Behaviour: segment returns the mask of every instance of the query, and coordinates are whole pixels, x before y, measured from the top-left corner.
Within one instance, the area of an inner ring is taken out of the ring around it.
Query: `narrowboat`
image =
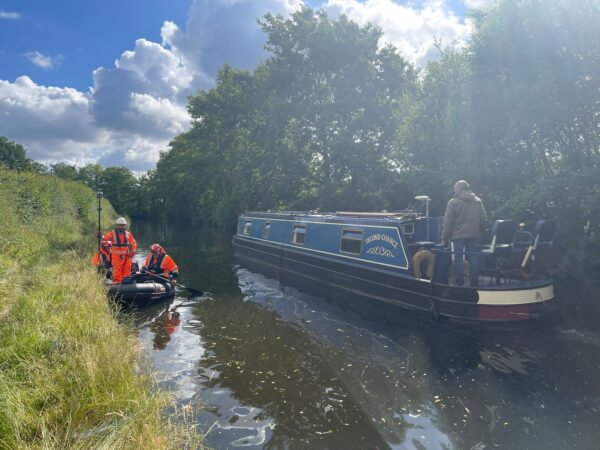
[[[233,243],[236,260],[242,265],[275,278],[286,284],[310,291],[318,287],[318,294],[329,293],[339,299],[352,298],[369,307],[376,304],[390,306],[399,313],[401,309],[424,313],[436,320],[478,325],[528,324],[552,316],[554,297],[553,280],[541,273],[537,265],[542,253],[552,245],[555,224],[551,221],[538,221],[532,234],[519,228],[513,220],[495,221],[491,231],[491,242],[466,258],[477,257],[481,268],[477,283],[467,282],[460,287],[452,275],[454,258],[466,256],[458,255],[440,245],[442,218],[411,211],[370,213],[358,212],[247,212],[239,216]]]

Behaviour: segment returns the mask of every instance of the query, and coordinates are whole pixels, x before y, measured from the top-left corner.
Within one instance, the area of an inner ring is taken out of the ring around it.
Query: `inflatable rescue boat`
[[[133,276],[135,277],[126,277],[121,284],[115,284],[109,285],[108,292],[109,298],[128,305],[142,306],[173,298],[175,294],[175,286],[167,282],[161,282],[145,277]]]

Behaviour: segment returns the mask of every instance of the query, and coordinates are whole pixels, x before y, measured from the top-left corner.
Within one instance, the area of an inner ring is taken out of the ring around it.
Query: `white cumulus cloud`
[[[158,98],[148,94],[131,93],[131,109],[129,113],[136,117],[158,126],[162,130],[169,136],[174,136],[186,130],[190,121],[190,117],[187,111],[185,104],[180,104],[165,98]]]
[[[115,133],[111,138],[111,145],[100,152],[97,162],[106,167],[113,166],[124,166],[139,174],[143,173],[154,166],[159,156],[160,151],[164,151],[169,143],[169,139],[162,140],[154,138],[148,138],[137,135],[132,135],[128,133]]]
[[[361,25],[373,23],[381,27],[383,34],[383,41],[395,45],[407,59],[422,67],[430,60],[435,58],[439,53],[435,47],[436,40],[445,45],[456,43],[460,44],[465,42],[471,30],[470,22],[461,18],[448,8],[444,0],[426,0],[420,8],[409,4],[399,4],[391,0],[329,0],[322,6],[330,15],[335,16],[342,14]]]
[[[55,56],[45,55],[37,51],[27,52],[22,55],[29,60],[32,64],[36,66],[47,70],[52,69],[58,66],[62,61],[62,55]]]
[[[22,15],[19,13],[0,10],[0,19],[14,20],[18,20],[22,18]]]
[[[256,20],[268,12],[288,15],[303,3],[299,0],[194,0],[190,7],[186,24],[182,27],[166,20],[161,29],[161,43],[141,38],[119,56],[112,66],[98,68],[93,73],[93,84],[88,91],[39,85],[26,76],[19,77],[13,82],[0,80],[0,133],[26,146],[31,157],[44,162],[63,161],[82,164],[97,161],[104,165],[124,165],[138,172],[152,168],[172,138],[190,128],[190,118],[186,108],[187,97],[200,89],[212,87],[217,70],[227,63],[234,67],[251,69],[268,56],[262,48],[266,39]],[[455,15],[443,0],[423,0],[417,7],[412,3],[401,5],[390,0],[324,0],[322,6],[333,18],[342,13],[362,25],[371,22],[380,26],[384,32],[383,41],[396,45],[408,59],[422,66],[437,53],[434,46],[435,38],[445,44],[465,41],[470,28],[469,22]],[[32,51],[26,56],[35,64],[48,70],[61,60]],[[464,0],[471,5],[485,0]]]
[[[99,125],[121,132],[129,132],[141,135],[154,136],[162,140],[182,131],[189,125],[190,119],[185,106],[186,99],[197,87],[192,83],[195,78],[193,74],[173,52],[159,44],[142,39],[138,39],[133,50],[124,52],[116,62],[114,68],[99,68],[93,73],[94,86],[92,90],[92,112]],[[149,112],[143,108],[153,106],[153,111]],[[155,105],[160,105],[162,111],[157,111]]]
[[[263,49],[266,39],[256,21],[267,13],[282,14],[286,15],[300,7],[302,2],[297,0],[196,0],[191,5],[185,32],[171,22],[165,22],[161,31],[164,45],[171,47],[174,53],[178,55],[186,65],[198,73],[202,73],[207,77],[212,78],[224,63],[237,68],[253,69],[259,61],[267,56]]]
[[[225,62],[237,67],[253,68],[265,55],[262,49],[265,39],[256,20],[268,12],[287,14],[300,5],[298,0],[195,0],[191,4],[185,29],[181,29],[172,22],[166,21],[161,28],[162,42],[158,43],[141,38],[136,41],[133,49],[124,51],[111,67],[100,67],[93,72],[93,86],[85,93],[74,89],[40,86],[27,77],[20,77],[14,83],[0,80],[0,133],[25,145],[31,157],[46,162],[63,161],[82,164],[97,161],[105,165],[124,165],[138,172],[152,168],[158,158],[160,151],[164,151],[172,138],[190,128],[190,117],[187,111],[187,97],[202,88],[213,86],[215,73]],[[30,52],[24,56],[39,67],[50,69],[61,60],[35,52]]]
[[[464,4],[469,8],[471,8],[482,9],[488,6],[496,0],[464,0]]]
[[[28,76],[21,76],[13,83],[0,80],[0,134],[7,136],[26,146],[31,157],[44,161],[57,160],[86,160],[93,157],[90,145],[101,142],[106,139],[106,132],[97,127],[89,111],[90,96],[70,88],[47,87],[37,85]]]

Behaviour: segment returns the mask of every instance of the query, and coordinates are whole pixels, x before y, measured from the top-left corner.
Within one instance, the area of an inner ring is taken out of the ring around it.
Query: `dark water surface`
[[[141,225],[132,229],[140,245],[139,260],[154,241],[162,243],[180,266],[182,283],[209,292],[200,298],[188,299],[184,291],[175,300],[136,311],[142,343],[156,369],[161,387],[174,391],[180,402],[194,407],[199,430],[207,432],[207,444],[216,449],[435,449],[600,449],[600,335],[565,325],[547,331],[488,333],[454,330],[416,322],[412,317],[390,324],[373,320],[234,265],[231,256],[231,235],[209,230]]]

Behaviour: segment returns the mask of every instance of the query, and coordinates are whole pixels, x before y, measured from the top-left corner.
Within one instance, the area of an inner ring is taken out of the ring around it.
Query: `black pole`
[[[102,236],[101,229],[101,200],[104,194],[100,191],[97,192],[98,206],[97,208],[98,212],[98,230],[97,234],[98,244],[98,251],[100,251],[101,247]]]

